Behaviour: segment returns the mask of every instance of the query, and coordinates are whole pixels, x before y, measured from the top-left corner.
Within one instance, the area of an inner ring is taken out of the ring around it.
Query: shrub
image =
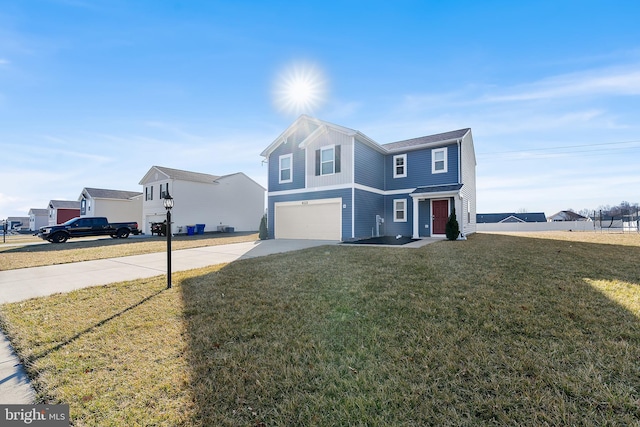
[[[260,223],[259,230],[259,238],[260,240],[264,240],[268,239],[267,217],[265,213],[262,218]]]
[[[458,223],[456,217],[455,207],[454,206],[446,224],[445,233],[448,240],[456,240],[458,237],[460,232]]]

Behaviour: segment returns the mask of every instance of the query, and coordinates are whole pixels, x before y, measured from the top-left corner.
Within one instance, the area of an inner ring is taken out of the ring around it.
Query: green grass
[[[187,426],[326,425],[409,426],[436,425],[637,425],[640,414],[640,236],[615,245],[605,235],[585,243],[567,233],[553,239],[548,238],[477,234],[465,242],[440,242],[418,249],[329,246],[250,260],[175,275],[173,290],[164,290],[164,277],[100,287],[2,306],[3,324],[35,380],[41,400],[70,403],[74,425],[182,425]]]

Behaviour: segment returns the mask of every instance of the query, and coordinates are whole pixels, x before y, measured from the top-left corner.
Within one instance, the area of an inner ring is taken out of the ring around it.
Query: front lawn
[[[640,414],[640,236],[625,238],[625,244],[612,244],[607,235],[582,243],[564,235],[562,239],[482,234],[472,235],[467,242],[438,242],[419,249],[328,246],[249,260],[174,275],[174,289],[165,290],[165,277],[111,285],[2,306],[3,324],[36,381],[41,400],[69,403],[75,426],[167,425],[202,426],[319,425],[417,426],[428,425],[637,425]]]

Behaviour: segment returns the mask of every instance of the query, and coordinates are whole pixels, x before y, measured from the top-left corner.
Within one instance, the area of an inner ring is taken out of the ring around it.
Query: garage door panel
[[[341,240],[341,200],[326,201],[328,202],[316,201],[304,201],[291,203],[275,204],[275,238],[302,239]]]

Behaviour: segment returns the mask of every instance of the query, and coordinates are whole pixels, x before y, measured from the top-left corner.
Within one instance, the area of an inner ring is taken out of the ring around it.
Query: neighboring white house
[[[166,211],[163,205],[163,199],[167,191],[175,201],[172,213],[173,233],[187,233],[187,227],[205,223],[205,231],[218,231],[222,226],[233,227],[235,231],[258,231],[261,219],[265,211],[265,188],[241,172],[222,176],[193,172],[157,166],[153,166],[138,183],[143,186],[142,221],[141,228],[144,233],[150,233],[150,223],[166,220]]]
[[[48,209],[42,209],[32,208],[29,212],[29,227],[30,231],[37,231],[41,227],[48,225],[48,216],[49,212]]]
[[[143,193],[140,192],[92,188],[86,188],[83,189],[79,197],[80,205],[80,217],[107,217],[110,222],[124,222],[135,221],[139,223],[139,228],[142,224],[142,197]]]

